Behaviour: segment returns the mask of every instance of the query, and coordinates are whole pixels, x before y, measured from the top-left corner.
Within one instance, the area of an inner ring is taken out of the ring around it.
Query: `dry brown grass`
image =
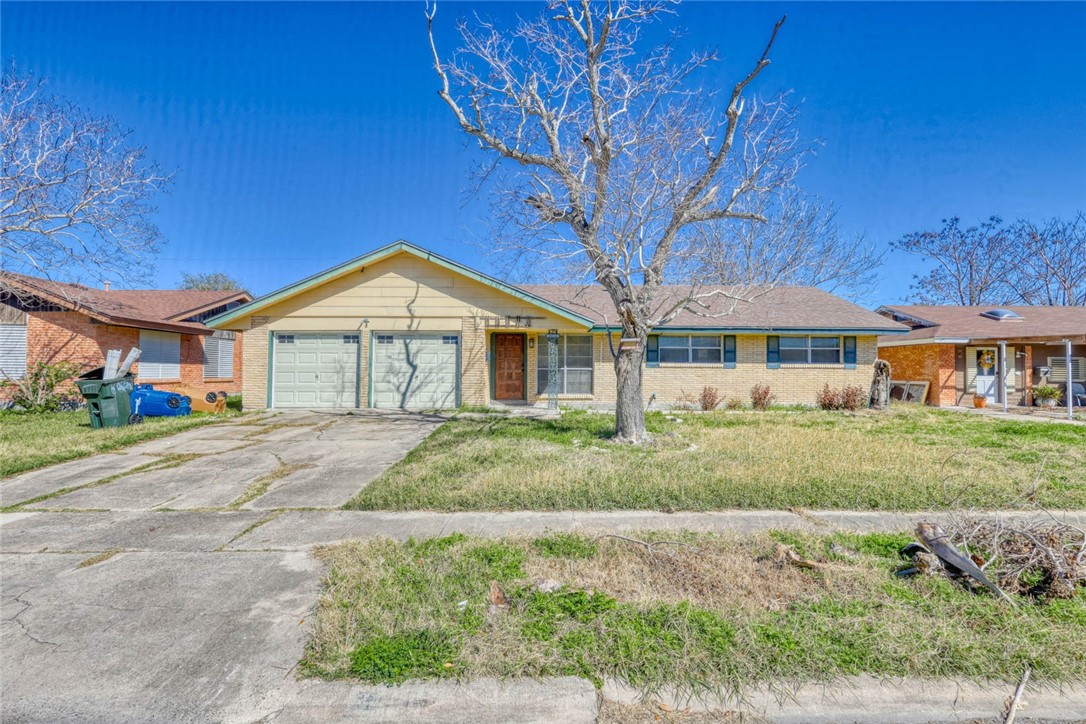
[[[590,559],[578,560],[530,557],[524,566],[529,578],[554,580],[574,588],[605,591],[620,602],[644,605],[660,602],[674,604],[686,601],[711,609],[739,611],[782,610],[799,600],[833,592],[852,596],[872,586],[882,574],[869,566],[826,566],[819,577],[790,565],[769,552],[774,543],[765,536],[745,537],[725,535],[699,541],[696,547],[674,546],[653,547],[652,552],[641,546],[617,539],[598,540],[598,553]]]
[[[709,711],[693,711],[686,709],[675,709],[667,705],[656,702],[647,702],[633,705],[616,703],[605,699],[601,701],[597,724],[723,724],[727,723],[744,724],[771,724],[769,720],[749,714],[732,711],[717,710]]]

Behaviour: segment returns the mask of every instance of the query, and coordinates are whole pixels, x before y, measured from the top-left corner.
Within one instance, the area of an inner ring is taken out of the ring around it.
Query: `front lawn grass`
[[[328,567],[302,669],[306,675],[380,683],[439,678],[581,676],[601,685],[608,678],[622,680],[650,694],[672,687],[689,694],[734,694],[747,685],[821,682],[860,674],[931,679],[957,678],[1014,682],[1029,665],[1038,684],[1080,683],[1086,679],[1086,589],[1071,599],[1040,601],[1023,598],[1013,607],[982,590],[974,593],[941,577],[897,578],[894,572],[907,564],[896,552],[911,536],[886,534],[785,535],[765,534],[741,537],[667,533],[671,543],[648,547],[612,537],[593,540],[572,535],[488,540],[457,535],[420,542],[358,541],[316,550]],[[784,562],[782,544],[818,565],[809,571]],[[497,583],[508,604],[491,606],[491,581]],[[664,540],[663,533],[637,535],[647,541]]]
[[[236,412],[220,415],[200,413],[179,417],[149,417],[140,425],[111,428],[93,429],[90,425],[87,409],[47,413],[32,413],[0,411],[0,478],[22,472],[99,453],[111,451],[140,442],[170,435],[193,428],[219,422],[228,416],[236,416]]]
[[[945,411],[900,406],[888,412],[841,413],[812,410],[740,411],[682,415],[680,424],[657,412],[648,416],[648,429],[654,433],[653,442],[639,447],[610,443],[614,416],[570,410],[554,421],[499,416],[488,420],[454,420],[444,425],[347,504],[348,508],[367,510],[605,510],[609,509],[702,510],[737,508],[783,509],[794,506],[819,509],[922,510],[944,505],[992,509],[1023,506],[1026,494],[1049,508],[1086,509],[1086,427],[1039,422],[999,420]]]

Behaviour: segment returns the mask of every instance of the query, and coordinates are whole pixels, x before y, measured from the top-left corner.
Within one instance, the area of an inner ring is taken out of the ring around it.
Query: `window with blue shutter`
[[[854,336],[846,336],[844,339],[844,363],[846,369],[856,369],[857,365],[857,338]]]
[[[723,339],[723,360],[725,369],[732,369],[736,368],[737,355],[736,336],[732,335],[725,335]]]
[[[659,367],[659,335],[649,335],[647,339],[646,354],[646,367]]]
[[[767,368],[776,369],[780,367],[780,340],[779,336],[767,336]]]

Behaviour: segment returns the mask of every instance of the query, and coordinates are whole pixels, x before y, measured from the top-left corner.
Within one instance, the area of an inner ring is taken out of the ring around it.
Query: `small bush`
[[[851,386],[847,386],[842,389],[840,397],[841,405],[845,410],[855,411],[866,407],[868,402],[868,394],[862,386],[856,385]]]
[[[816,396],[816,403],[822,410],[846,410],[855,411],[866,405],[867,396],[862,386],[847,386],[839,390],[830,387],[828,382]]]
[[[841,408],[841,398],[840,394],[837,390],[832,389],[827,382],[820,392],[816,396],[816,402],[819,407],[824,410],[836,410]]]
[[[754,409],[763,411],[768,409],[772,403],[776,400],[776,396],[771,391],[769,385],[761,383],[753,385],[750,392],[751,402]]]
[[[70,380],[81,370],[79,366],[70,362],[62,362],[51,364],[37,361],[21,379],[11,379],[0,381],[0,390],[5,390],[14,405],[29,412],[54,412],[63,408],[72,409],[80,398]]]
[[[716,408],[721,401],[721,397],[717,388],[713,387],[705,386],[701,392],[698,400],[701,410],[706,411],[710,411]]]
[[[744,404],[742,400],[738,398],[732,397],[727,400],[725,404],[726,409],[731,410],[737,410],[742,409]]]

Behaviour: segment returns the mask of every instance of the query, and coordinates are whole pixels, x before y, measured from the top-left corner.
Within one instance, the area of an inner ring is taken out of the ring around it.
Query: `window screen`
[[[141,352],[138,364],[139,377],[143,380],[171,380],[180,378],[180,335],[175,333],[141,330],[139,345]]]
[[[593,344],[591,335],[561,335],[557,343],[558,349],[558,368],[557,372],[558,394],[591,394],[593,378]],[[547,394],[549,381],[548,367],[549,363],[549,343],[546,336],[540,336],[537,348],[537,394]]]
[[[235,340],[222,335],[217,331],[213,336],[204,339],[203,375],[205,379],[233,379],[233,365]]]

